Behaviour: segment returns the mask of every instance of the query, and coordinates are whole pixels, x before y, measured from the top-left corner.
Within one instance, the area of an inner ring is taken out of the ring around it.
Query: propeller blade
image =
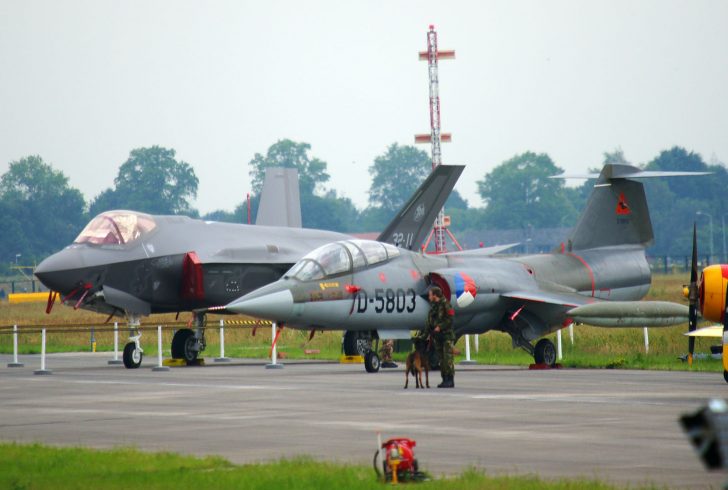
[[[694,222],[691,265],[690,282],[688,291],[689,307],[689,332],[695,331],[697,327],[698,292],[697,279],[698,281],[697,248],[697,234],[696,225]],[[689,337],[688,342],[688,364],[692,366],[695,343],[695,337]]]

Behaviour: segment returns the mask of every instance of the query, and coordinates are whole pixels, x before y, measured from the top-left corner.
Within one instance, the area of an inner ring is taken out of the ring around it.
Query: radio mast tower
[[[438,51],[437,42],[437,34],[434,25],[430,25],[427,34],[427,51],[419,52],[419,60],[428,61],[429,83],[430,119],[430,134],[423,134],[415,135],[415,143],[431,143],[432,166],[433,170],[442,163],[441,152],[441,142],[450,142],[452,138],[451,133],[441,133],[438,67],[438,59],[455,59],[455,50]],[[445,217],[444,208],[438,214],[432,231],[423,248],[426,250],[434,234],[435,242],[435,253],[442,253],[447,251],[446,244],[446,235],[450,238],[458,249],[462,249],[456,239],[448,229],[449,217]]]

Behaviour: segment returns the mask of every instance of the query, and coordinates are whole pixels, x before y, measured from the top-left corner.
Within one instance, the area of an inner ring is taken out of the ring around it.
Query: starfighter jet
[[[126,316],[131,327],[138,326],[140,316],[156,313],[195,311],[196,329],[183,328],[177,331],[172,341],[172,356],[192,363],[205,348],[205,313],[212,307],[223,306],[240,296],[279,279],[283,273],[310,251],[332,241],[354,239],[349,235],[327,231],[301,228],[297,178],[292,169],[268,169],[256,225],[210,222],[182,216],[155,216],[137,212],[121,210],[104,212],[92,219],[71,245],[41,262],[33,273],[50,291],[47,312],[51,310],[57,292],[64,304],[112,315]],[[438,212],[451,192],[464,167],[452,166],[434,170],[378,238],[384,241],[419,248],[426,237]],[[142,363],[142,347],[137,333],[125,347],[123,359],[126,367],[135,368]],[[299,226],[264,226],[262,216],[274,224]]]
[[[347,239],[334,241],[307,254],[277,281],[241,297],[227,305],[228,310],[278,322],[292,328],[319,330],[343,329],[374,340],[388,330],[410,332],[424,327],[429,305],[426,299],[427,288],[439,286],[453,305],[456,335],[478,334],[493,330],[509,333],[515,346],[528,351],[539,364],[555,365],[557,353],[552,342],[543,337],[572,323],[583,323],[603,327],[672,326],[688,320],[688,306],[658,301],[640,301],[650,288],[651,272],[644,252],[654,239],[643,185],[635,179],[666,176],[698,175],[702,173],[645,171],[633,166],[607,164],[599,174],[576,176],[596,179],[596,183],[583,213],[568,239],[552,253],[509,257],[493,257],[498,248],[430,255],[377,242]],[[377,371],[380,363],[374,348],[365,351],[365,366],[368,371]]]

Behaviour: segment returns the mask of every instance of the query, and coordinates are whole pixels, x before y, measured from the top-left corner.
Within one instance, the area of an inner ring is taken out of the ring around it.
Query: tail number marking
[[[396,289],[386,288],[377,288],[373,298],[369,298],[365,291],[360,292],[357,298],[357,313],[365,313],[368,309],[368,304],[373,304],[375,313],[379,314],[396,312],[400,313],[405,312],[411,313],[415,310],[416,302],[416,293],[412,288],[405,290],[401,288]]]

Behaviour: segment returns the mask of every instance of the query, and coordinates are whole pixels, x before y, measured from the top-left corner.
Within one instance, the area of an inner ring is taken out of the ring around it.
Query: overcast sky
[[[436,1],[129,1],[107,0],[67,1],[1,0],[0,5],[0,172],[5,172],[10,161],[35,153],[62,170],[89,199],[110,185],[131,149],[155,144],[175,148],[178,157],[192,165],[201,181],[196,205],[203,213],[219,208],[232,209],[250,188],[248,161],[282,137],[311,143],[312,154],[328,162],[332,186],[362,207],[368,200],[369,164],[392,143],[412,144],[414,133],[429,131],[427,68],[416,53],[426,48],[426,29],[431,22],[437,27],[441,49],[456,49],[457,60],[440,62],[443,131],[453,132],[453,143],[443,145],[443,162],[468,165],[457,187],[472,204],[481,205],[475,182],[496,165],[522,151],[547,152],[559,166],[574,172],[600,164],[603,152],[620,146],[629,160],[642,164],[673,144],[698,152],[708,161],[728,162],[728,1]]]

